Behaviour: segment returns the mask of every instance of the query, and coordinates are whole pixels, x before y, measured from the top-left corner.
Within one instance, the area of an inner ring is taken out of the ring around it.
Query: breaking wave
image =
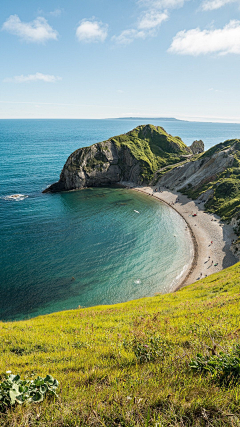
[[[2,198],[5,200],[11,201],[12,200],[17,201],[21,201],[28,197],[27,195],[21,194],[12,194],[14,195],[9,195]]]

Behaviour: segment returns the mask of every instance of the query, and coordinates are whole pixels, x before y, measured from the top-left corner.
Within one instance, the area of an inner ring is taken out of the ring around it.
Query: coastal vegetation
[[[0,383],[0,412],[4,412],[12,406],[17,404],[42,402],[46,396],[46,395],[55,396],[57,397],[56,390],[58,386],[58,381],[49,375],[44,378],[38,377],[36,379],[26,380],[22,380],[18,374],[16,375],[9,373],[12,371],[8,371],[6,376],[4,380]]]
[[[205,204],[205,209],[210,212],[218,215],[225,221],[230,222],[234,216],[236,219],[235,231],[240,236],[240,223],[238,226],[238,220],[240,220],[240,144],[240,140],[235,139],[233,140],[228,140],[213,147],[198,157],[198,158],[203,159],[211,158],[218,153],[228,150],[227,157],[230,153],[233,157],[233,161],[231,166],[224,169],[221,173],[215,174],[207,182],[203,182],[196,186],[189,185],[181,190],[184,194],[193,199],[196,199],[205,194],[208,194]]]
[[[158,169],[168,165],[175,164],[186,159],[186,155],[191,154],[191,151],[183,142],[180,137],[174,137],[166,132],[161,126],[145,125],[147,126],[142,125],[125,134],[117,136],[111,139],[115,143],[118,148],[124,146],[128,148],[133,156],[140,162],[142,171],[141,172],[141,176],[144,182],[149,182],[153,177],[154,172]]]
[[[179,191],[191,198],[202,200],[207,211],[218,215],[227,222],[233,221],[236,234],[240,236],[240,140],[236,139],[226,141],[215,146],[204,152],[204,145],[202,141],[194,141],[190,147],[186,146],[179,136],[174,137],[167,133],[162,127],[149,124],[139,126],[125,134],[119,135],[97,144],[77,150],[70,155],[65,164],[58,182],[47,188],[44,192],[52,192],[76,189],[95,186],[115,185],[125,181],[130,181],[137,185],[142,184],[149,185],[159,185],[170,189]],[[240,250],[236,245],[236,251]]]
[[[144,183],[149,184],[159,169],[185,161],[194,154],[191,148],[186,146],[179,136],[174,137],[167,133],[162,127],[148,124],[139,126],[127,133],[110,138],[107,140],[88,147],[81,148],[72,153],[67,160],[64,166],[58,183],[53,184],[43,192],[52,192],[61,191],[93,186],[109,185],[130,180],[136,183],[140,184]]]
[[[42,427],[113,426],[183,426],[240,426],[239,341],[240,329],[239,318],[240,300],[239,285],[240,263],[201,280],[172,294],[159,295],[116,305],[85,308],[51,314],[24,321],[0,323],[1,340],[0,345],[1,356],[0,363],[1,381],[4,381],[4,372],[10,370],[26,379],[32,379],[39,375],[44,377],[47,372],[59,381],[58,398],[46,399],[41,403],[17,405],[0,415],[0,425],[6,427],[38,426]]]

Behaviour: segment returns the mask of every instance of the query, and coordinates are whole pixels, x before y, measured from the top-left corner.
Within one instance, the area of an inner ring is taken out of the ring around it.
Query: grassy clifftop
[[[184,143],[179,136],[174,137],[166,132],[161,126],[147,125],[141,125],[129,132],[112,138],[111,139],[118,147],[125,146],[129,148],[133,156],[140,162],[142,169],[142,176],[145,182],[149,182],[152,178],[154,173],[158,169],[168,165],[177,163],[185,159],[186,155],[192,154],[191,149],[184,144]]]
[[[156,171],[161,168],[169,165],[173,165],[182,161],[186,161],[186,157],[193,154],[191,148],[187,147],[179,137],[174,137],[168,134],[163,128],[151,125],[142,125],[125,134],[119,135],[102,142],[97,143],[90,146],[81,148],[73,152],[68,158],[61,173],[59,181],[47,188],[44,192],[51,192],[64,191],[94,186],[114,185],[123,181],[131,181],[137,184],[149,184],[152,180]]]
[[[32,406],[19,407],[0,416],[0,425],[5,427],[42,426],[54,427],[101,426],[117,427],[146,426],[240,426],[240,396],[239,382],[222,385],[214,375],[192,371],[189,364],[198,354],[209,355],[229,352],[239,342],[240,328],[239,312],[240,306],[239,280],[240,262],[236,265],[189,286],[174,294],[160,295],[113,306],[104,306],[57,313],[25,321],[9,323],[0,323],[1,345],[0,372],[8,370],[29,378],[49,373],[60,381],[59,399]]]

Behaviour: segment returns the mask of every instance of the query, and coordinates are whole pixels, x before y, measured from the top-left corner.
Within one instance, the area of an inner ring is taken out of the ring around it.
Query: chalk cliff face
[[[171,170],[166,172],[159,181],[160,186],[164,186],[172,190],[177,190],[182,192],[189,197],[204,203],[205,210],[216,214],[233,226],[237,235],[240,236],[240,144],[240,140],[228,140],[211,148],[197,159],[176,167]],[[236,256],[240,257],[240,237],[239,237],[237,241],[232,243],[231,249]]]
[[[177,167],[166,173],[163,176],[159,181],[160,185],[165,186],[171,189],[180,190],[181,188],[189,186],[189,188],[197,188],[209,182],[214,181],[221,172],[228,168],[232,166],[234,162],[233,147],[229,148],[229,149],[222,151],[216,153],[211,156],[201,157],[197,160],[188,162],[181,166]]]
[[[109,140],[100,145],[101,144],[95,144],[90,147],[84,148],[77,150],[70,155],[65,164],[60,176],[60,180],[48,189],[52,192],[64,191],[86,187],[101,186],[118,184],[121,180],[128,181],[132,181],[140,184],[142,181],[140,174],[140,165],[137,159],[132,154],[128,147],[117,147],[113,141]]]
[[[114,137],[106,141],[87,147],[79,149],[72,153],[67,160],[61,173],[59,181],[48,188],[43,192],[56,192],[80,189],[86,187],[102,186],[119,184],[123,181],[130,181],[136,185],[141,184],[156,184],[174,190],[181,191],[189,197],[204,203],[207,210],[218,215],[224,220],[232,223],[238,235],[240,235],[240,139],[229,140],[215,146],[203,154],[204,146],[202,141],[194,141],[191,147],[187,147],[179,137],[172,137],[163,128],[150,125],[140,126],[125,134]],[[240,253],[240,238],[233,248],[235,253]]]
[[[155,171],[160,167],[176,163],[192,154],[191,150],[187,147],[179,137],[173,137],[165,132],[163,128],[150,125],[139,126],[126,134],[120,135],[103,142],[92,145],[92,146],[79,149],[72,153],[67,160],[61,173],[59,181],[48,188],[44,192],[54,192],[70,190],[93,186],[113,185],[125,181],[131,181],[136,184],[149,183]]]

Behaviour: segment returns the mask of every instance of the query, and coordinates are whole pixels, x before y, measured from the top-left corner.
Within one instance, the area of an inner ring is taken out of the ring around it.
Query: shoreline
[[[196,200],[194,201],[181,193],[176,191],[170,191],[162,186],[159,192],[159,186],[137,186],[129,182],[121,182],[124,186],[132,190],[144,193],[166,204],[177,212],[184,220],[188,228],[193,246],[193,256],[192,261],[184,274],[176,284],[172,291],[174,292],[185,286],[195,282],[209,275],[220,271],[240,261],[233,254],[230,249],[231,241],[237,237],[233,231],[233,227],[225,223],[216,215],[204,211],[204,204]]]

